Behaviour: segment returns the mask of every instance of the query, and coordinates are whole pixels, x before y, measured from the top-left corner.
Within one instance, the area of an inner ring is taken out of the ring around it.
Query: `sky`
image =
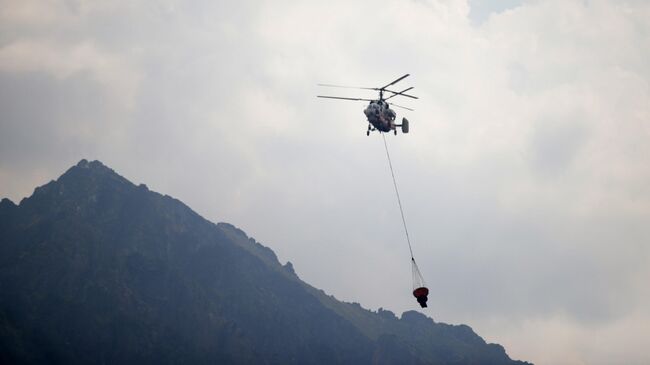
[[[398,103],[416,111],[395,110],[410,121],[410,134],[385,136],[391,154],[415,257],[430,289],[428,315],[438,322],[469,325],[486,340],[502,344],[511,357],[541,364],[650,364],[650,143],[650,2],[582,0],[514,1],[417,0],[301,1],[293,0],[179,1],[0,0],[0,195],[18,202],[83,158],[98,159],[132,181],[181,200],[210,221],[232,223],[275,251],[282,262],[291,261],[301,279],[343,300],[399,313],[417,308],[411,293],[410,259],[381,135],[367,136],[363,102],[317,99],[318,94],[373,98],[373,91],[317,87],[317,82],[376,87],[409,73],[397,86],[410,87],[419,100],[401,98]]]

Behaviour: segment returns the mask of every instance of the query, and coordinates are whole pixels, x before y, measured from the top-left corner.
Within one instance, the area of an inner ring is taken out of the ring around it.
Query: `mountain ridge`
[[[368,311],[356,303],[345,303],[302,281],[296,274],[291,263],[281,264],[274,252],[229,223],[212,224],[176,198],[150,191],[144,183],[137,186],[98,161],[82,160],[57,179],[35,189],[34,193],[17,205],[5,198],[0,203],[0,265],[0,290],[11,295],[0,298],[0,362],[19,359],[18,363],[38,363],[48,359],[68,363],[95,362],[158,363],[299,363],[526,364],[510,359],[500,345],[487,343],[467,326],[438,323],[418,312],[408,310],[399,318],[388,310]],[[76,332],[102,334],[97,338],[79,336]],[[120,351],[106,350],[108,342]],[[77,350],[66,350],[69,344],[76,344]]]

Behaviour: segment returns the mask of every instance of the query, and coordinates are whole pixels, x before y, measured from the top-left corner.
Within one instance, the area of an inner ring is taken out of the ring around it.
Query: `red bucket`
[[[419,287],[413,291],[413,294],[422,308],[426,308],[427,306],[426,301],[427,303],[429,291],[428,288],[424,287]]]

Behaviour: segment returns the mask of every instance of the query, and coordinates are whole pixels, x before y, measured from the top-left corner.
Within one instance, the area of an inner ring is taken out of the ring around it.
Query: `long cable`
[[[393,182],[397,198],[401,216],[406,237],[406,238],[411,256],[411,261],[415,262],[411,244],[406,222],[404,215],[400,196],[398,188],[396,181],[394,172],[384,133],[379,132],[382,136],[390,169]]]

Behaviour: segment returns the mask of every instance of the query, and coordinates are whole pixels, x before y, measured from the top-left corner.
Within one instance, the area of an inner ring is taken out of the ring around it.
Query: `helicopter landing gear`
[[[394,135],[397,135],[397,131],[398,130],[394,129]]]
[[[371,124],[368,124],[367,135],[368,137],[370,133],[370,131],[374,131],[376,129],[374,128],[373,128]]]

